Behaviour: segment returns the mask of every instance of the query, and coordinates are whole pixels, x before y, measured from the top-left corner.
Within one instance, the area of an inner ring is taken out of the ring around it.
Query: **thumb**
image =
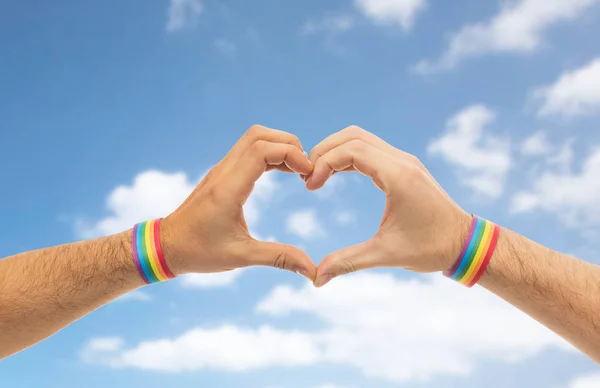
[[[328,255],[319,264],[314,284],[317,287],[322,287],[332,279],[338,276],[369,268],[380,266],[384,261],[385,255],[372,239],[365,242],[339,250]]]
[[[291,245],[271,242],[266,242],[255,240],[250,240],[244,244],[245,246],[241,256],[243,257],[242,266],[249,266],[258,265],[269,266],[298,273],[313,282],[316,275],[316,267],[308,255],[303,251],[298,248]]]

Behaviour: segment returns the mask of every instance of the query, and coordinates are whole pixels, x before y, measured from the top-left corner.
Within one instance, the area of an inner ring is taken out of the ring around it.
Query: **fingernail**
[[[333,275],[328,273],[327,274],[323,274],[318,277],[315,283],[316,287],[321,287],[328,283],[333,277]]]
[[[293,271],[311,281],[313,281],[313,280],[310,275],[308,271],[302,268],[298,268]]]

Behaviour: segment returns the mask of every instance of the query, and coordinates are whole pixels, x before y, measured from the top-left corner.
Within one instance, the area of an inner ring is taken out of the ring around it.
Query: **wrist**
[[[469,234],[457,259],[452,267],[448,270],[444,271],[444,275],[470,288],[480,280],[488,266],[495,251],[500,233],[500,227],[493,223],[483,218],[477,216],[473,216],[469,230]]]
[[[473,219],[473,215],[462,211],[451,224],[451,228],[447,235],[452,236],[448,242],[441,256],[442,258],[442,271],[445,272],[449,271],[455,264],[459,258],[468,239],[472,225]]]
[[[163,219],[155,219],[136,224],[130,232],[132,259],[140,277],[147,284],[162,282],[171,279],[175,277],[168,265],[165,258],[161,236],[163,234],[161,225]]]
[[[165,218],[161,221],[160,236],[160,242],[166,263],[173,275],[177,276],[193,272],[185,259],[186,256],[182,248],[182,244],[178,242],[178,236],[173,225],[173,221],[171,216]]]
[[[146,284],[140,276],[134,260],[132,248],[132,240],[131,229],[106,238],[109,240],[109,244],[113,246],[116,253],[117,251],[117,260],[119,268],[121,274],[119,276],[136,289]]]

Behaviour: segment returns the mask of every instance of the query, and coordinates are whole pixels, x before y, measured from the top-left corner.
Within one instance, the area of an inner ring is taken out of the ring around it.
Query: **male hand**
[[[386,194],[387,201],[379,231],[368,241],[338,251],[326,256],[318,266],[315,285],[321,287],[334,277],[366,268],[381,267],[399,267],[418,272],[431,272],[447,270],[452,267],[468,234],[471,216],[465,212],[449,197],[416,157],[397,149],[370,133],[353,125],[327,138],[311,151],[311,160],[314,164],[314,169],[306,183],[308,190],[320,189],[333,173],[343,171],[357,171],[372,178],[376,186]]]
[[[264,172],[273,169],[305,175],[311,174],[313,166],[304,152],[298,138],[288,133],[259,126],[253,126],[236,144],[221,162],[211,170],[184,203],[162,222],[161,240],[168,265],[174,274],[220,272],[255,265],[271,266],[299,273],[313,281],[317,270],[309,257],[298,248],[284,244],[257,241],[249,235],[242,207],[252,191],[255,183]]]

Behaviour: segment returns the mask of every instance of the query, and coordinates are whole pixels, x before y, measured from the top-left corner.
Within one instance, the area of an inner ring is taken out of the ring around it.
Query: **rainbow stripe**
[[[160,223],[161,219],[157,219],[140,223],[135,225],[132,232],[132,249],[136,266],[141,276],[146,284],[161,282],[175,277],[169,269],[165,260],[163,252],[160,245]]]
[[[491,222],[473,215],[473,219],[468,237],[458,259],[452,268],[448,271],[444,273],[444,275],[470,288],[479,281],[491,259],[496,246],[500,230],[498,226]]]

